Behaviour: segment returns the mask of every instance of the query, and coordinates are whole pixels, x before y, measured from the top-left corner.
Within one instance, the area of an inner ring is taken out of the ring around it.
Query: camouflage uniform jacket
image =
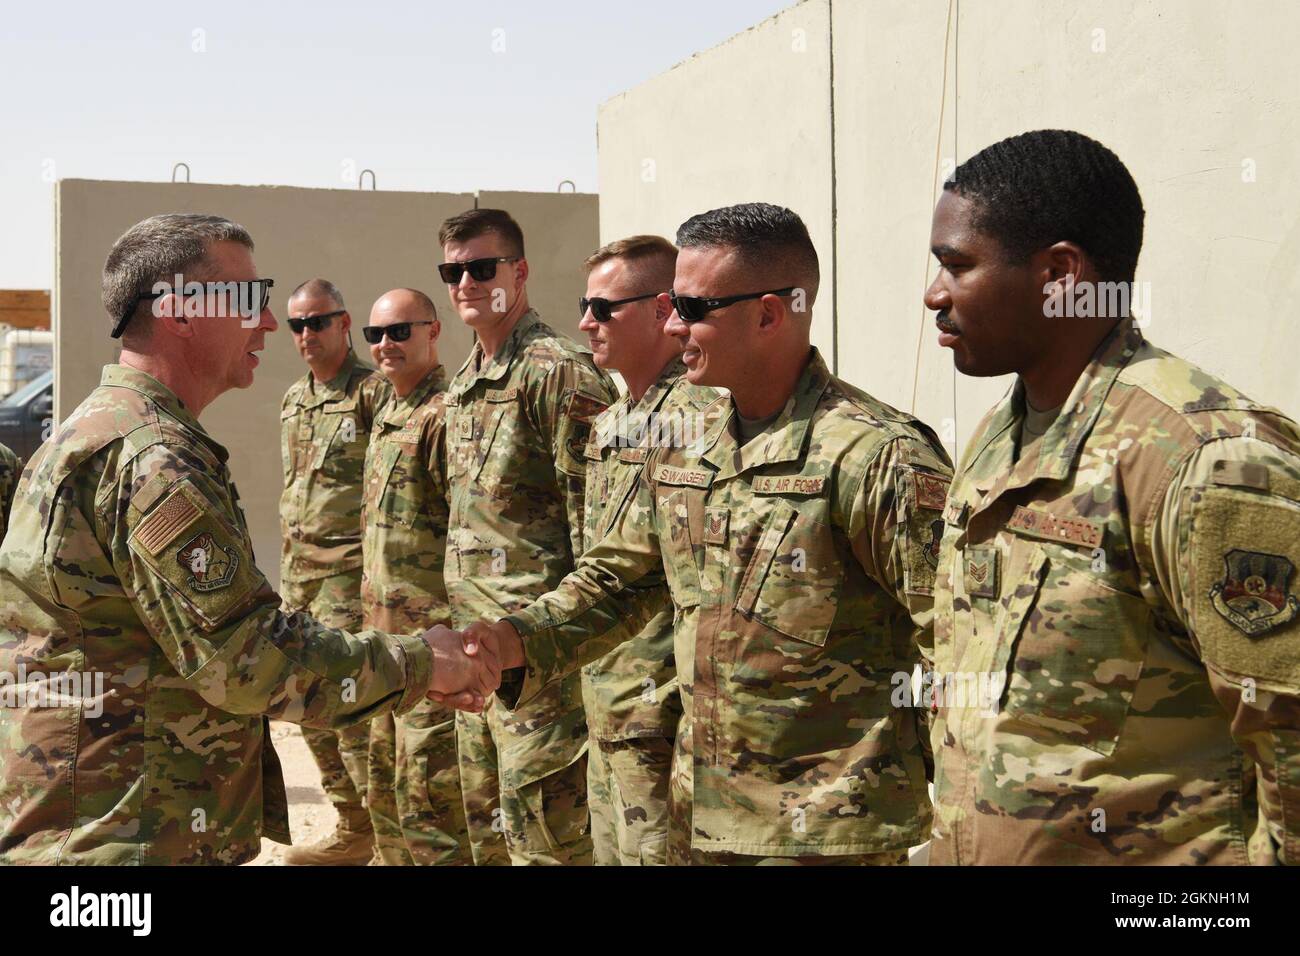
[[[635,406],[626,393],[595,420],[592,439],[586,444],[587,470],[584,550],[599,541],[616,522],[628,500],[633,499],[649,450],[663,442],[682,444],[704,436],[699,429],[706,407],[719,396],[715,389],[694,387],[684,378],[685,368],[680,359],[673,359]],[[669,606],[660,610],[637,636],[582,670],[583,701],[590,732],[595,739],[611,741],[643,737],[674,737],[681,710],[673,651],[673,612]]]
[[[14,452],[6,446],[0,444],[0,538],[2,538],[8,525],[8,520],[13,501],[14,495],[22,470],[22,464]]]
[[[258,570],[224,448],[211,438],[170,390],[142,371],[110,364],[97,388],[35,455],[22,483],[0,558],[0,783],[0,860],[27,863],[240,863],[258,854],[262,835],[288,843],[287,795],[263,715],[334,729],[392,708],[407,709],[423,699],[433,661],[423,641],[369,633],[355,636],[279,610],[279,599]]]
[[[305,582],[357,569],[362,565],[361,485],[363,467],[373,424],[391,397],[391,389],[384,378],[362,364],[350,350],[337,374],[329,382],[318,382],[310,372],[289,387],[282,404],[281,421],[284,486],[280,506],[283,541],[280,579],[284,582]]]
[[[523,635],[528,664],[520,698],[609,647],[593,614],[619,608],[622,589],[650,575],[664,575],[676,611],[675,654],[684,710],[670,786],[673,804],[689,807],[689,838],[694,849],[763,856],[850,855],[906,848],[927,838],[930,816],[918,710],[891,702],[900,675],[911,675],[930,624],[934,550],[930,547],[951,471],[939,441],[925,425],[833,377],[815,348],[793,394],[774,424],[741,447],[730,398],[715,401],[716,420],[696,446],[652,451],[633,501],[610,533],[589,551],[559,589],[510,619]]]
[[[1138,329],[1123,321],[1101,346],[1046,434],[1013,458],[1025,401],[1021,384],[978,427],[950,493],[936,591],[935,668],[938,675],[986,675],[992,692],[983,700],[944,685],[935,699],[936,816],[931,862],[967,864],[1166,864],[1300,861],[1300,627],[1294,568],[1300,563],[1300,437],[1294,423],[1191,365],[1146,343]]]
[[[582,546],[586,446],[593,421],[618,395],[612,380],[593,365],[590,354],[547,327],[532,310],[523,315],[496,354],[488,358],[478,340],[447,392],[448,477],[451,489],[446,578],[456,627],[485,619],[495,620],[549,591],[571,570]],[[580,679],[576,673],[527,706],[502,716],[510,734],[531,736],[521,749],[532,753],[526,773],[536,779],[569,765],[586,749],[587,732],[582,713]],[[521,785],[509,769],[502,766],[503,786]]]
[[[365,461],[365,519],[362,597],[366,626],[399,633],[419,632],[437,623],[451,624],[444,574],[448,513],[445,467],[445,394],[448,382],[444,367],[438,364],[406,397],[394,397],[376,421]]]

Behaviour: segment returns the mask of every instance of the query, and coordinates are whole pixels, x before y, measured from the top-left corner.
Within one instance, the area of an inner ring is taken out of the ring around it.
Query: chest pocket
[[[419,462],[418,443],[398,440],[395,435],[388,435],[379,443],[379,462],[380,488],[378,500],[378,520],[386,520],[408,528],[414,526],[424,508],[424,474]]]
[[[674,605],[678,608],[699,606],[700,602],[700,576],[697,549],[703,547],[703,534],[704,490],[656,485],[655,490],[661,548],[666,579],[669,585]]]
[[[314,446],[313,471],[334,478],[346,480],[355,475],[364,458],[368,437],[357,414],[355,400],[327,406],[319,420],[319,429]]]
[[[1019,721],[1044,730],[1046,742],[1075,744],[1106,756],[1112,753],[1118,743],[1143,666],[1150,611],[1140,598],[1105,586],[1091,573],[1089,557],[1065,546],[1015,540],[997,618],[997,639],[992,671],[1007,674],[1004,711]]]
[[[770,516],[739,586],[735,609],[788,637],[818,646],[824,645],[835,616],[844,575],[842,562],[835,551],[834,539],[829,526],[798,510],[786,501],[779,501]]]
[[[521,434],[521,410],[517,399],[518,389],[513,387],[503,391],[489,391],[480,407],[482,411],[483,430],[477,446],[476,463],[471,477],[495,498],[509,499],[512,495],[521,463],[517,445]]]

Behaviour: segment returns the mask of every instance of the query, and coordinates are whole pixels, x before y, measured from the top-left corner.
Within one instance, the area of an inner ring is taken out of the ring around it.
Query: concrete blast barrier
[[[962,449],[979,420],[1011,383],[1005,378],[979,380],[956,375],[920,299],[937,268],[927,249],[936,188],[957,162],[1003,137],[1035,128],[1074,128],[1110,146],[1133,172],[1147,211],[1145,243],[1138,270],[1148,338],[1293,416],[1300,414],[1300,379],[1293,367],[1297,341],[1292,305],[1300,292],[1300,89],[1275,68],[1290,58],[1289,39],[1300,34],[1300,5],[1273,0],[1242,9],[1211,0],[1162,3],[1151,0],[1098,0],[1083,8],[1069,0],[901,3],[896,0],[806,0],[602,105],[598,122],[602,241],[649,230],[669,236],[691,214],[733,202],[763,200],[789,205],[807,221],[822,262],[822,286],[814,310],[814,342],[830,357],[836,352],[839,374],[897,407],[913,410],[938,430],[952,453]]]

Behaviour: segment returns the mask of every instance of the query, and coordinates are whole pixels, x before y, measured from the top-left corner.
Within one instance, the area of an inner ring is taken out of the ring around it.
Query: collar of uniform
[[[447,389],[447,377],[444,367],[440,364],[429,371],[426,375],[408,395],[400,398],[394,397],[382,419],[385,425],[404,425],[415,410],[423,405],[432,394]]]
[[[354,352],[349,349],[336,375],[326,382],[317,381],[310,370],[304,378],[304,386],[299,402],[302,407],[311,408],[329,401],[335,401],[346,397],[346,388],[351,376],[360,363]]]
[[[521,316],[500,348],[490,359],[482,360],[483,348],[480,340],[476,337],[469,356],[458,374],[457,378],[477,361],[481,363],[476,374],[457,390],[457,395],[462,394],[480,380],[496,381],[506,375],[527,332],[540,322],[540,317],[536,311],[531,308]]]
[[[704,454],[703,459],[720,468],[718,478],[725,478],[762,465],[796,460],[802,455],[811,417],[832,376],[817,348],[811,347],[808,361],[794,390],[777,419],[765,434],[759,435],[742,447],[740,443],[738,417],[733,400],[731,411],[716,434],[716,439]]]
[[[196,435],[214,451],[220,461],[225,462],[228,458],[228,451],[211,437],[178,397],[168,388],[152,376],[140,370],[119,364],[110,364],[103,368],[101,385],[127,388],[142,394],[157,406],[159,410]]]
[[[635,407],[648,413],[656,411],[663,403],[674,385],[685,373],[686,369],[680,358],[674,358],[664,367],[659,376],[642,397]]]
[[[989,503],[1004,491],[1024,486],[1040,478],[1059,480],[1068,477],[1083,444],[1099,417],[1105,400],[1120,373],[1124,369],[1143,341],[1142,333],[1131,320],[1120,322],[1100,344],[1063,405],[1056,419],[1038,442],[1037,454],[1020,460],[1012,469],[986,469],[987,478],[975,484]],[[1010,462],[1011,445],[1017,437],[1012,426],[1024,415],[1025,402],[1023,381],[1018,380],[990,423],[989,436],[977,456],[1005,453]]]

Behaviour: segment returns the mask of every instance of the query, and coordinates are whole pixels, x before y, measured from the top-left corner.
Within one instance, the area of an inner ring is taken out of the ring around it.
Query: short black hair
[[[676,236],[677,246],[682,249],[693,247],[723,247],[735,249],[743,265],[757,275],[769,274],[774,282],[786,282],[804,289],[810,306],[815,298],[820,276],[818,256],[806,226],[800,217],[788,208],[767,203],[755,202],[723,207],[692,216],[679,227]]]
[[[1103,281],[1133,282],[1143,237],[1144,210],[1137,185],[1120,159],[1108,147],[1080,133],[1067,130],[1036,130],[1013,136],[984,148],[958,166],[943,188],[975,203],[972,226],[999,241],[1013,262],[1022,263],[1039,250],[1062,240],[1076,243],[1093,259]]]
[[[496,234],[505,242],[509,256],[525,257],[523,233],[519,225],[509,213],[499,209],[477,208],[450,217],[442,223],[439,232],[439,245],[444,246],[451,241],[464,242],[488,233]]]

